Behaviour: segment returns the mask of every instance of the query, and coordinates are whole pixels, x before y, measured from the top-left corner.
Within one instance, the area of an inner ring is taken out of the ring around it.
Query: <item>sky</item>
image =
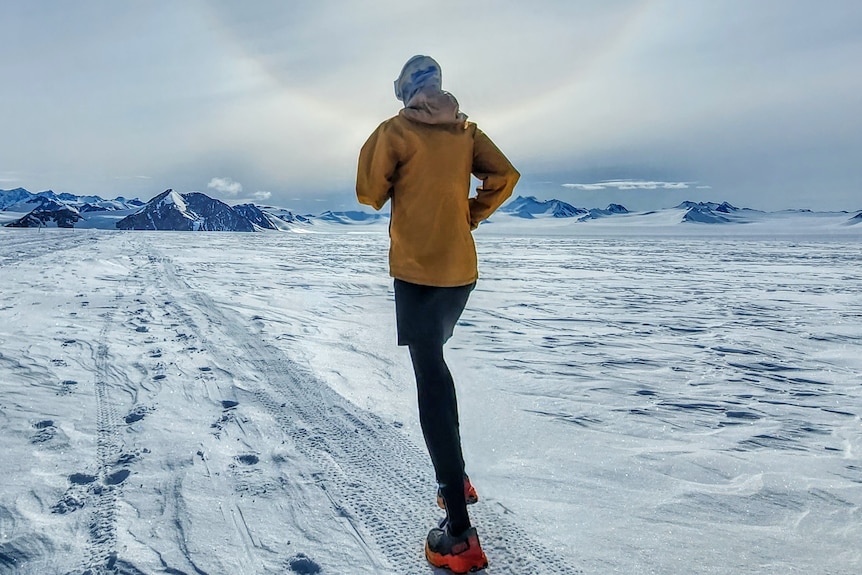
[[[249,201],[307,212],[356,208],[354,187],[357,153],[376,125],[399,111],[392,84],[405,61],[415,54],[432,55],[443,68],[443,88],[457,96],[463,111],[490,136],[523,175],[514,194],[560,199],[586,209],[618,202],[633,210],[659,209],[684,201],[727,201],[741,207],[770,210],[798,208],[853,211],[862,208],[862,14],[859,0],[612,0],[435,0],[434,4],[395,0],[258,0],[254,1],[86,0],[59,3],[47,0],[9,0],[0,4],[4,32],[0,62],[0,187],[150,199],[169,187],[179,192],[200,191],[232,204]]]

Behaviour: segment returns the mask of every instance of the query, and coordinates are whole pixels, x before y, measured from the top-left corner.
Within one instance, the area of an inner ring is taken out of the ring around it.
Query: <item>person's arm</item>
[[[391,196],[392,188],[392,181],[398,162],[396,151],[393,147],[392,136],[386,128],[386,123],[379,126],[371,135],[361,149],[359,156],[356,183],[357,198],[360,203],[371,206],[376,210],[380,210]]]
[[[486,219],[508,199],[511,195],[520,175],[510,162],[486,135],[477,127],[474,140],[473,167],[473,175],[482,181],[481,186],[477,188],[477,195],[469,199],[471,224],[471,229],[475,229],[481,221]]]

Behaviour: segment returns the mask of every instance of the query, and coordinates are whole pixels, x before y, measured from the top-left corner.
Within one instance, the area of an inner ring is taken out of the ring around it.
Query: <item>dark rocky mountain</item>
[[[257,206],[249,203],[233,206],[232,209],[244,217],[256,226],[263,229],[276,230],[281,229],[277,222],[279,218],[263,210]]]
[[[11,190],[0,190],[0,210],[5,210],[7,207],[29,199],[34,195],[22,188],[16,188]]]
[[[739,211],[740,208],[735,207],[727,202],[718,203],[712,202],[699,202],[685,201],[674,208],[679,209],[695,209],[703,211],[725,213],[725,214]]]
[[[695,206],[687,209],[682,218],[682,222],[705,223],[727,223],[731,221],[730,219],[718,213],[707,207],[701,207]]]
[[[256,230],[254,224],[245,217],[225,203],[198,192],[181,194],[168,189],[151,200],[137,212],[115,223],[118,229],[131,230],[215,231],[234,231],[251,232]]]
[[[725,214],[731,214],[739,209],[726,202],[719,204],[712,202],[697,202],[685,201],[674,208],[678,209],[682,209],[686,210],[682,218],[682,222],[703,223],[727,223],[731,221]]]
[[[75,223],[83,219],[79,212],[73,208],[64,206],[56,209],[45,209],[39,208],[35,209],[23,217],[6,224],[6,227],[49,227],[73,228]]]
[[[287,230],[298,226],[331,225],[363,226],[388,221],[390,214],[359,211],[326,211],[318,215],[300,215],[283,208],[250,204],[231,206],[199,192],[183,194],[167,190],[146,203],[138,199],[128,200],[122,197],[107,201],[97,196],[77,196],[65,193],[57,194],[50,190],[33,194],[22,188],[0,191],[0,211],[6,211],[6,217],[0,216],[0,220],[8,227],[43,227],[47,226],[107,229],[222,231],[242,231]],[[668,216],[667,223],[738,224],[768,221],[780,221],[789,217],[827,218],[828,213],[809,210],[784,210],[780,212],[767,212],[734,206],[727,202],[698,202],[686,201],[672,208],[635,213],[618,204],[611,204],[605,209],[582,209],[557,199],[541,201],[533,197],[519,196],[500,208],[498,221],[507,218],[527,219],[574,218],[573,224],[624,214],[632,214],[620,225],[635,225],[663,212]],[[846,226],[862,225],[862,210],[853,215],[849,212],[831,213],[836,216],[845,215],[840,223]]]
[[[16,203],[8,205],[4,210],[5,211],[24,213],[29,213],[35,210],[44,211],[51,211],[63,209],[70,206],[56,199],[47,196],[31,195]]]
[[[611,203],[605,210],[597,209],[590,209],[586,215],[580,217],[578,221],[584,221],[617,215],[631,213],[623,205]]]
[[[548,216],[558,218],[566,218],[579,216],[589,213],[584,209],[575,207],[565,202],[556,199],[541,201],[532,196],[527,197],[520,196],[509,202],[500,208],[501,212],[510,214],[527,219],[531,219],[537,216]]]
[[[18,188],[11,190],[0,190],[0,210],[28,213],[34,209],[60,209],[61,205],[76,209],[80,212],[90,212],[104,210],[124,210],[133,209],[143,206],[144,202],[139,199],[128,200],[122,197],[118,197],[112,200],[106,200],[96,195],[82,196],[66,193],[57,194],[51,190],[42,191],[34,194],[22,188]]]
[[[739,208],[734,206],[727,202],[718,203],[712,202],[697,202],[685,201],[674,208],[687,210],[682,219],[683,222],[705,223],[746,223],[752,220],[753,217],[764,214],[764,212],[747,208]]]

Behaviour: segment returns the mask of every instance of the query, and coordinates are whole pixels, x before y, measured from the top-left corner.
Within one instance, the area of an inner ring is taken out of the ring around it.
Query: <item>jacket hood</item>
[[[451,94],[431,87],[427,87],[414,94],[399,113],[406,118],[418,122],[432,125],[439,124],[461,124],[466,121],[467,115],[460,111],[457,99]]]
[[[395,94],[397,99],[406,105],[416,93],[425,88],[441,89],[442,83],[442,73],[439,65],[431,56],[417,55],[408,60],[403,67],[399,76],[394,83]]]

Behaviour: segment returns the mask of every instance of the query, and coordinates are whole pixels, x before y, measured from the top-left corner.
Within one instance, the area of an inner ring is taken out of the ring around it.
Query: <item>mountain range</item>
[[[34,194],[22,188],[0,191],[0,224],[10,227],[76,227],[133,230],[218,231],[243,231],[287,230],[322,224],[349,225],[364,225],[388,221],[388,214],[353,211],[326,211],[317,215],[300,215],[278,207],[244,204],[232,206],[199,192],[180,193],[168,189],[147,202],[119,197],[112,200],[105,200],[97,196],[78,196],[47,191]],[[622,205],[610,204],[604,209],[588,209],[577,207],[557,199],[539,200],[531,196],[518,196],[504,205],[486,224],[490,224],[507,219],[512,221],[549,219],[582,222],[612,218],[644,219],[660,213],[668,223],[714,224],[748,223],[772,214],[817,214],[808,210],[793,210],[775,213],[736,207],[728,203],[698,202],[686,201],[672,208],[647,212],[631,212]],[[840,221],[845,225],[862,224],[862,211],[856,213],[838,212],[849,217]]]

